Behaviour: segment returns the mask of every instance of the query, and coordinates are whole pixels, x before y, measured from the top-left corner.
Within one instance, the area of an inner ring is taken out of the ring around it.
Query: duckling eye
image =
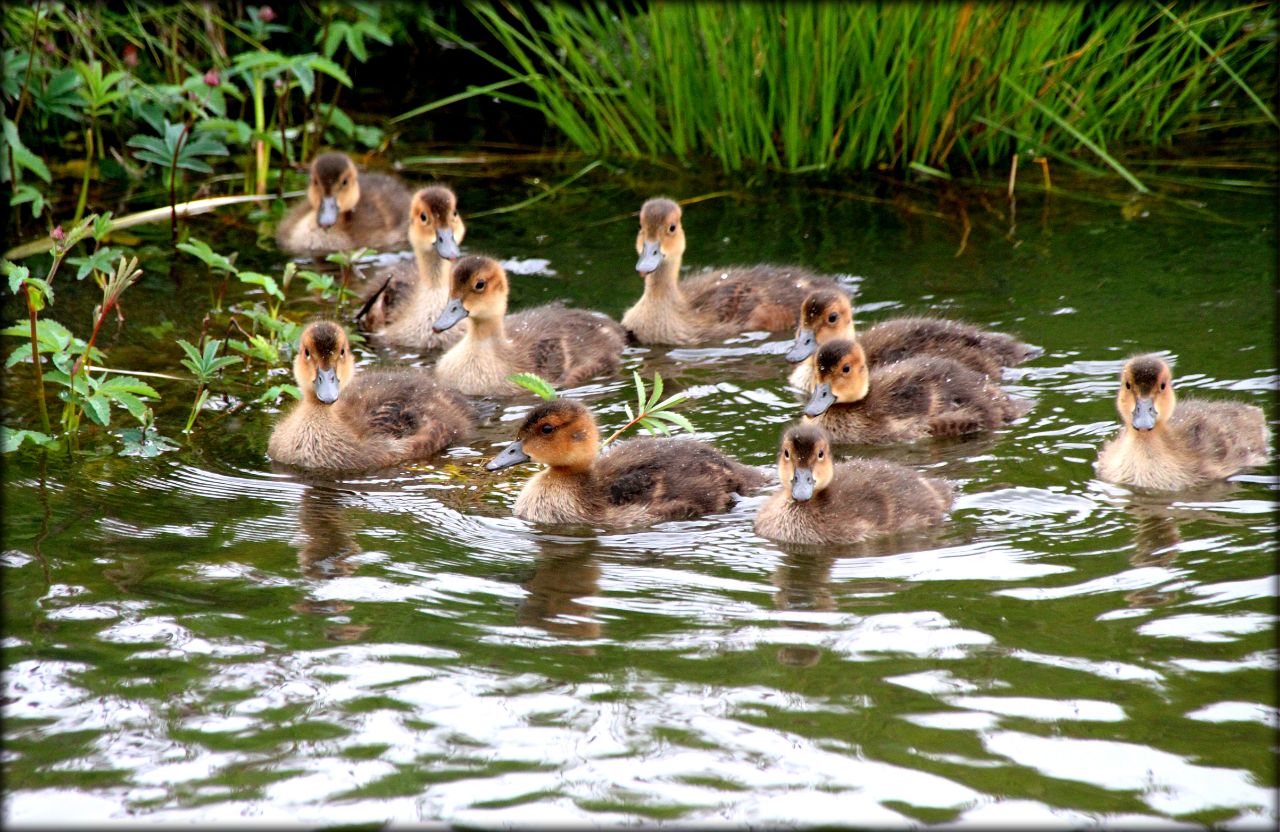
[[[1125,385],[1125,389],[1127,390],[1131,390],[1132,386],[1130,382],[1126,380]]]
[[[541,425],[540,432],[544,435],[548,435],[552,433],[555,429],[553,425],[549,423]]]
[[[845,364],[842,368],[842,372],[846,374],[850,372],[851,368],[851,364]]]
[[[455,218],[459,216],[458,212],[455,208],[452,213],[452,216],[455,217]]]
[[[789,450],[784,449],[783,455],[785,459],[790,459],[790,455]]]
[[[821,450],[820,449],[816,457],[820,460],[824,459],[825,457],[825,452]]]
[[[309,349],[305,348],[304,349],[304,355],[308,360],[312,357],[311,356]]]
[[[421,212],[419,215],[419,220],[425,224],[428,220],[428,216],[426,212]]]
[[[676,224],[672,223],[674,224],[669,225],[668,232],[673,234],[676,232],[677,228]]]
[[[838,318],[838,313],[832,311],[828,316],[828,321],[831,323],[835,323]]]
[[[344,178],[343,178],[340,183],[340,187],[341,187],[345,188],[348,184],[348,179]]]
[[[345,355],[345,348],[341,348],[343,349],[340,349],[340,357],[344,357]]]
[[[474,288],[476,291],[480,291],[484,289],[486,285],[486,281],[482,279],[475,283]]]
[[[1160,387],[1162,391],[1166,389],[1167,383],[1167,382],[1162,381]]]

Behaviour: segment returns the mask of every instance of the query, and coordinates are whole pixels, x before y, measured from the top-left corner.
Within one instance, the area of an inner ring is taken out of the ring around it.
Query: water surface
[[[935,531],[826,552],[790,551],[753,535],[750,518],[767,496],[748,497],[724,515],[624,532],[531,526],[509,513],[529,466],[488,474],[481,465],[509,440],[532,396],[502,403],[472,443],[430,461],[358,478],[305,477],[272,468],[264,449],[278,407],[245,402],[289,372],[257,369],[214,401],[189,444],[156,458],[19,454],[6,459],[4,571],[5,812],[8,822],[272,820],[628,823],[637,820],[903,824],[1181,821],[1270,827],[1276,821],[1276,466],[1190,492],[1147,495],[1097,481],[1090,463],[1117,423],[1113,400],[1120,364],[1135,351],[1159,351],[1172,361],[1179,393],[1259,404],[1276,424],[1274,203],[1219,193],[1201,196],[1212,216],[1158,200],[1143,208],[1034,196],[972,208],[968,240],[954,223],[869,190],[769,185],[686,207],[687,266],[790,261],[835,274],[856,290],[860,325],[908,312],[944,315],[1015,333],[1045,348],[1045,356],[1006,373],[1006,387],[1035,404],[1025,420],[986,436],[861,451],[954,479],[960,495],[951,517]],[[717,188],[669,180],[626,184],[599,173],[590,186],[515,212],[470,219],[464,252],[548,263],[513,279],[512,309],[559,299],[619,316],[641,292],[634,270],[635,209],[655,192],[685,197]],[[606,429],[622,424],[632,368],[690,392],[697,434],[753,465],[772,466],[780,432],[799,414],[800,398],[786,387],[785,336],[755,333],[698,349],[629,348],[623,375],[566,392],[591,404]],[[126,323],[103,337],[112,366],[180,373],[173,338],[196,339],[211,296],[201,268],[183,256],[168,276],[159,261],[125,298]],[[285,262],[245,214],[190,226],[265,271]],[[456,179],[463,216],[523,199],[522,182]],[[162,382],[159,429],[178,440],[193,389]],[[64,286],[53,315],[80,332],[95,302],[89,287]],[[31,419],[26,366],[9,373],[5,409]],[[300,316],[326,308],[294,287],[289,309]],[[361,347],[363,366],[400,358]]]

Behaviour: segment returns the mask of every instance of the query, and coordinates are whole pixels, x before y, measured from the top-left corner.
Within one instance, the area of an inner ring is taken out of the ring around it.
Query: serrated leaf
[[[159,398],[159,394],[150,385],[135,377],[126,375],[113,375],[98,383],[98,392],[109,395],[114,395],[118,393],[124,393],[155,398]]]
[[[669,429],[662,423],[646,417],[640,420],[639,424],[652,435],[669,435]]]
[[[108,398],[98,395],[92,395],[84,397],[83,401],[85,413],[95,422],[100,425],[105,427],[109,424],[110,416],[110,402]]]
[[[297,386],[290,384],[278,384],[271,387],[257,398],[257,402],[276,401],[282,393],[290,396],[296,400],[301,400],[301,393]]]
[[[105,395],[113,401],[122,406],[133,416],[140,422],[146,422],[145,418],[148,411],[147,406],[137,397],[130,393],[122,391],[116,391]]]
[[[655,372],[652,393],[645,406],[647,410],[653,409],[660,396],[663,389],[663,383],[660,373]]]
[[[119,436],[125,446],[120,453],[121,456],[136,456],[146,458],[153,457],[168,451],[175,450],[179,447],[165,437],[158,434],[153,430],[142,428],[129,428],[120,432]]]
[[[524,388],[547,400],[555,399],[556,394],[554,388],[549,382],[534,373],[517,373],[507,376],[508,381]]]
[[[265,274],[254,272],[245,271],[237,273],[237,278],[242,282],[261,286],[271,296],[284,301],[284,296],[274,278]]]
[[[668,421],[691,433],[695,431],[694,427],[688,418],[682,414],[670,411],[657,411],[650,414],[651,418]]]
[[[29,341],[20,345],[6,358],[5,367],[7,369],[22,361],[30,359],[31,355],[31,346]]]
[[[655,410],[667,410],[673,405],[687,400],[688,396],[686,393],[682,392],[673,395],[653,408]]]
[[[3,267],[6,275],[9,279],[9,284],[10,292],[16,295],[22,283],[28,279],[30,273],[28,268],[24,266],[19,266],[8,261],[4,261]]]
[[[645,388],[643,381],[638,371],[633,371],[633,376],[637,397],[637,407],[638,411],[643,412],[645,408],[646,399]]]

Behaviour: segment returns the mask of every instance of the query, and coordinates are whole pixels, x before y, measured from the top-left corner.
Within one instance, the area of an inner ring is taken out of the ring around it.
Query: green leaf
[[[16,364],[23,361],[29,360],[31,356],[31,346],[29,341],[18,346],[7,358],[5,364],[6,369],[10,368]]]
[[[81,280],[95,270],[108,274],[114,272],[110,261],[116,256],[117,252],[109,247],[104,246],[91,254],[83,257],[67,258],[67,263],[79,266],[75,276],[77,280]]]
[[[142,428],[130,428],[120,431],[119,436],[124,446],[120,454],[121,456],[154,457],[167,451],[176,450],[178,446],[165,437],[161,436],[152,429]]]
[[[284,300],[284,295],[273,277],[260,273],[246,271],[237,273],[237,278],[242,282],[262,286],[269,296],[275,297],[280,300]]]
[[[695,429],[689,419],[682,414],[671,411],[655,411],[648,415],[652,418],[659,420],[664,420],[676,425],[689,432],[695,432]]]
[[[159,394],[148,384],[135,377],[126,375],[112,375],[98,383],[97,389],[100,393],[111,396],[121,393],[155,398],[159,398]]]
[[[623,406],[629,422],[635,421],[635,415],[630,405],[624,402]]]
[[[662,423],[647,417],[639,420],[638,424],[652,435],[670,435],[669,429]]]
[[[536,374],[528,373],[517,373],[508,376],[507,380],[532,392],[544,399],[549,400],[554,399],[556,395],[554,388],[550,383]]]
[[[51,173],[42,159],[24,146],[19,137],[16,126],[7,118],[3,118],[2,123],[3,127],[4,145],[10,154],[14,165],[18,168],[30,171],[47,183],[51,183]]]
[[[9,203],[12,208],[25,203],[31,203],[32,218],[38,217],[43,213],[46,203],[44,196],[40,191],[30,184],[20,183],[15,187]]]
[[[278,400],[279,396],[283,394],[290,396],[296,400],[301,400],[301,393],[297,386],[290,384],[278,384],[271,387],[260,396],[256,401],[261,402],[270,401],[274,402]]]
[[[645,406],[647,410],[652,410],[659,398],[663,389],[663,383],[660,373],[655,372],[652,394]]]
[[[83,399],[85,412],[89,415],[92,420],[98,424],[105,427],[109,424],[110,416],[110,400],[104,396],[98,395],[90,395]]]
[[[23,282],[28,279],[30,273],[28,268],[24,266],[20,266],[6,260],[2,265],[4,273],[8,277],[10,292],[16,295]]]
[[[51,446],[57,443],[55,438],[41,432],[23,429],[15,429],[4,427],[0,431],[3,435],[2,453],[10,453],[16,450],[28,441],[38,446]]]
[[[637,411],[643,413],[646,408],[646,395],[645,386],[641,377],[638,371],[633,371],[633,375],[637,396]]]
[[[198,258],[210,268],[225,271],[232,274],[236,273],[237,269],[231,259],[223,255],[213,251],[209,245],[196,238],[191,238],[186,242],[177,244],[178,249]]]

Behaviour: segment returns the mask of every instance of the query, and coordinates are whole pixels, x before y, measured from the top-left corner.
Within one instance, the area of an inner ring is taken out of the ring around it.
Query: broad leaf
[[[549,400],[554,399],[556,395],[554,388],[550,383],[536,374],[528,373],[517,373],[508,376],[507,380],[532,392],[544,399]]]

